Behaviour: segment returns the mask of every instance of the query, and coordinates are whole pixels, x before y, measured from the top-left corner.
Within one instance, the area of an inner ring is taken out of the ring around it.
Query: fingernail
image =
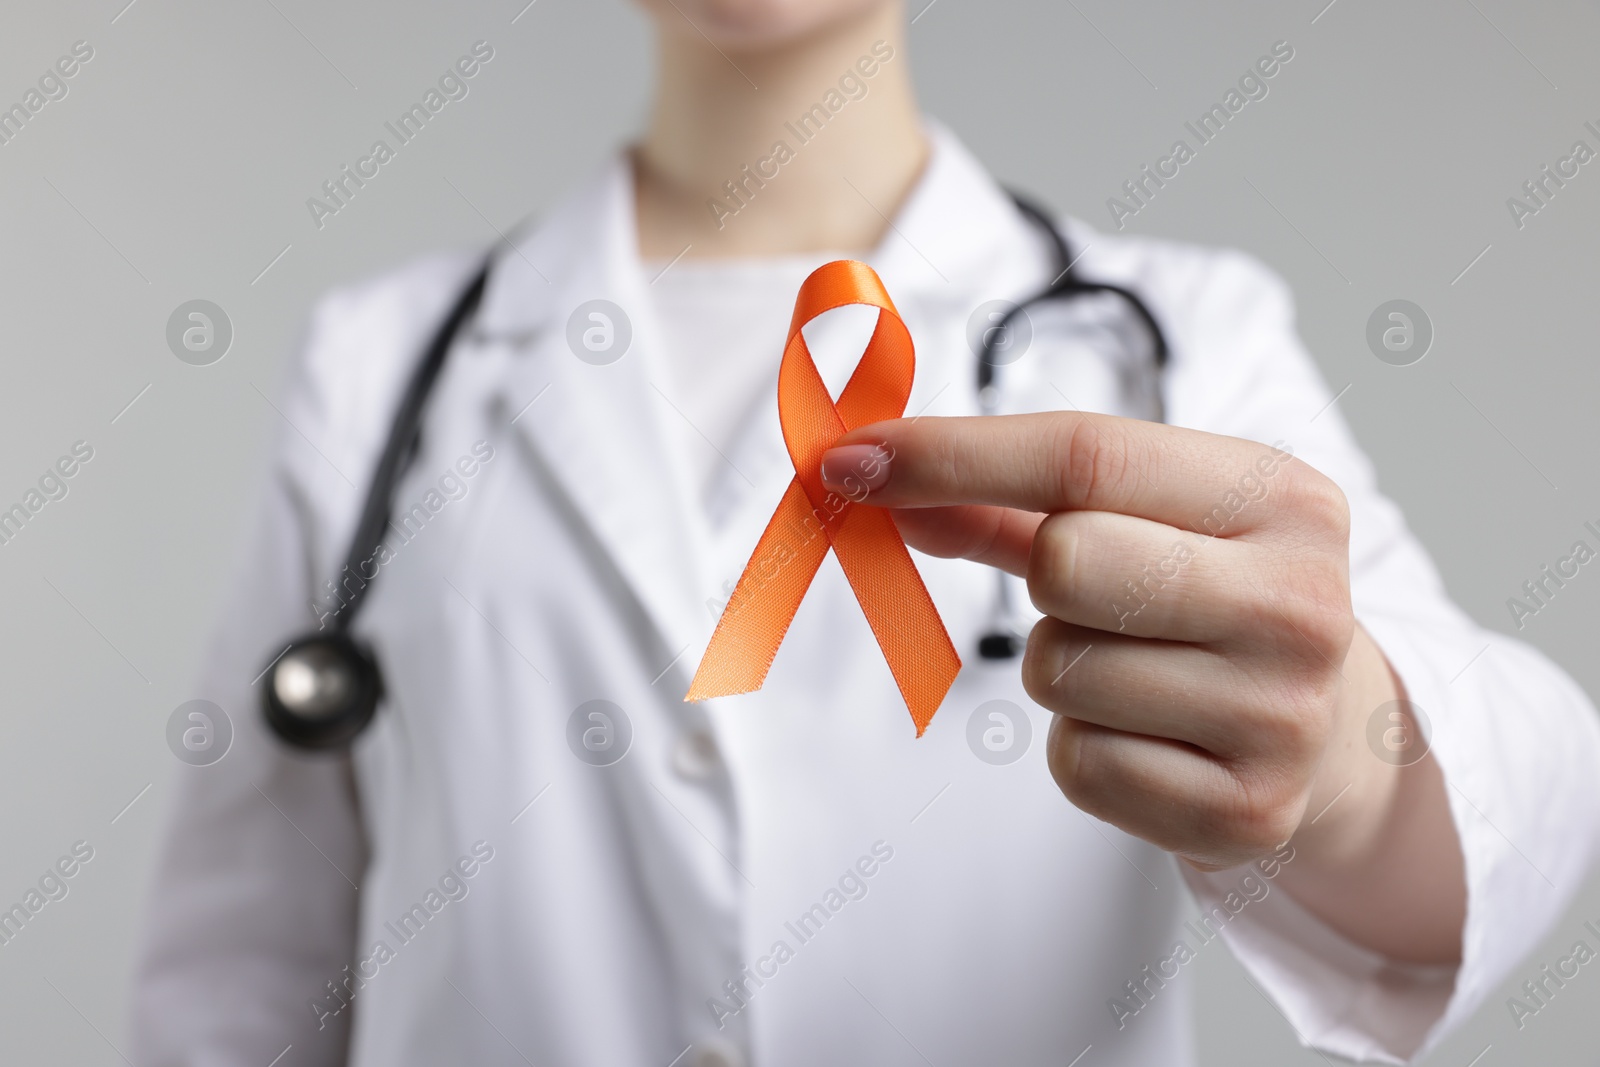
[[[823,456],[820,473],[824,485],[850,499],[860,499],[869,492],[883,487],[890,478],[890,453],[883,446],[872,444],[853,444],[830,449]]]

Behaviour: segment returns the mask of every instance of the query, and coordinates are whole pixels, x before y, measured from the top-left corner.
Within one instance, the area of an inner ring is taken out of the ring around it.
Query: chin
[[[703,34],[720,48],[761,49],[781,46],[860,19],[870,13],[893,5],[899,0],[639,0],[640,5],[662,28]]]

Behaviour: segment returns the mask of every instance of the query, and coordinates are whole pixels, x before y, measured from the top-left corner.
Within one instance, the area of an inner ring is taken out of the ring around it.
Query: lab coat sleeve
[[[1479,628],[1450,601],[1428,555],[1408,530],[1398,507],[1378,491],[1373,468],[1348,431],[1337,404],[1296,335],[1291,297],[1280,278],[1238,253],[1208,253],[1186,281],[1186,297],[1168,306],[1183,343],[1169,379],[1169,410],[1174,423],[1292,447],[1294,454],[1336,481],[1347,495],[1351,514],[1351,585],[1355,615],[1382,649],[1410,698],[1432,722],[1432,751],[1446,779],[1451,813],[1465,859],[1468,905],[1460,967],[1428,968],[1396,964],[1354,945],[1300,907],[1285,892],[1272,892],[1223,929],[1223,936],[1256,982],[1274,999],[1303,1042],[1332,1054],[1387,1063],[1410,1062],[1481,1005],[1559,918],[1591,865],[1600,819],[1600,729],[1590,700],[1564,672],[1525,643]],[[1205,875],[1179,864],[1202,909],[1213,907],[1239,885],[1242,869]]]
[[[294,755],[268,733],[257,710],[263,669],[292,636],[317,627],[310,606],[317,548],[309,500],[332,479],[341,498],[355,494],[310,442],[320,439],[324,408],[302,367],[291,374],[288,395],[279,399],[279,432],[247,547],[211,638],[198,694],[222,706],[235,730],[232,746],[221,760],[207,767],[180,766],[149,900],[132,1001],[132,1060],[146,1067],[264,1067],[293,1045],[287,1064],[332,1066],[345,1062],[349,1011],[323,1020],[311,1004],[352,960],[357,893],[366,859],[347,757]]]

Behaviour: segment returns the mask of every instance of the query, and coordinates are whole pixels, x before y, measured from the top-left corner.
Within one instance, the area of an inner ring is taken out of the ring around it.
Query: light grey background
[[[0,406],[0,503],[9,506],[77,439],[93,445],[95,457],[0,555],[0,820],[0,899],[9,904],[77,839],[89,840],[96,857],[0,956],[0,1056],[8,1062],[117,1063],[137,916],[161,817],[180,766],[164,742],[167,716],[185,700],[276,412],[269,402],[310,300],[322,289],[440,246],[480,246],[576,181],[641,124],[651,66],[646,24],[619,0],[498,0],[326,4],[308,0],[58,0],[8,9],[0,36],[0,102],[8,106],[80,38],[96,56],[0,155],[0,306],[5,349]],[[937,0],[911,26],[911,57],[926,109],[945,120],[1003,178],[1103,228],[1108,195],[1159,155],[1276,40],[1288,39],[1297,57],[1129,226],[1130,231],[1247,248],[1285,273],[1299,296],[1302,330],[1357,432],[1465,609],[1492,628],[1512,629],[1505,601],[1600,518],[1595,419],[1595,234],[1600,215],[1600,160],[1589,166],[1519,231],[1504,204],[1521,185],[1600,123],[1595,5],[1514,0],[1160,2]],[[1500,992],[1431,1064],[1573,1063],[1591,1056],[1600,977],[1587,969],[1518,1034]],[[1317,1064],[1225,953],[1209,953],[1193,974],[1205,1065]],[[463,101],[455,102],[319,232],[303,203],[478,38],[497,49]],[[1587,568],[1521,631],[1596,693],[1600,575]],[[1365,324],[1376,305],[1401,296],[1422,305],[1438,333],[1430,355],[1412,367],[1385,366],[1366,348]],[[167,351],[164,325],[176,305],[200,297],[222,305],[236,328],[231,352],[211,367],[187,366]],[[1600,912],[1593,885],[1516,982],[1559,955]]]

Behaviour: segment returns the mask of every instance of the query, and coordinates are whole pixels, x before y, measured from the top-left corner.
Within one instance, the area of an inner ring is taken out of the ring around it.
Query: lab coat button
[[[694,1067],[744,1067],[745,1060],[737,1048],[724,1043],[707,1041],[698,1045],[695,1050]]]
[[[679,738],[672,753],[672,764],[675,771],[684,778],[695,781],[705,781],[715,772],[719,758],[714,739],[706,731],[694,730]]]

